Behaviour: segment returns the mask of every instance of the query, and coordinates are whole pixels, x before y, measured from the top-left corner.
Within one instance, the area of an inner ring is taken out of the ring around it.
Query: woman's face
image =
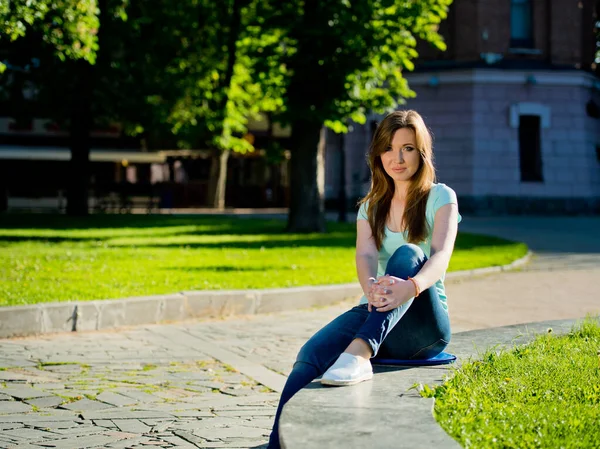
[[[421,162],[420,153],[416,146],[414,130],[407,128],[400,128],[394,134],[390,146],[380,155],[383,167],[386,173],[396,182],[409,181],[418,170]]]

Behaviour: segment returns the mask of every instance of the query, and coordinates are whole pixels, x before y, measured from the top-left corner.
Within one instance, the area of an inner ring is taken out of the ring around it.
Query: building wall
[[[476,95],[474,120],[480,122],[475,131],[476,161],[474,175],[475,192],[479,195],[497,195],[531,197],[588,197],[592,195],[589,158],[591,147],[586,144],[585,120],[585,98],[589,95],[584,87],[544,86],[500,85],[480,85],[474,87]],[[520,177],[520,169],[518,123],[510,123],[510,109],[524,103],[535,106],[544,114],[549,114],[549,123],[544,124],[542,119],[541,136],[541,146],[543,182],[521,182]]]
[[[554,0],[549,3],[550,13],[550,34],[549,41],[551,61],[554,64],[566,64],[581,65],[583,57],[582,51],[584,47],[582,30],[583,20],[583,1]],[[594,39],[592,32],[592,28],[589,29],[589,38]],[[589,0],[585,3],[593,3]]]
[[[452,89],[440,86],[415,86],[417,97],[408,101],[405,107],[417,110],[423,117],[433,136],[434,161],[438,181],[453,186],[457,193],[470,194],[473,188],[471,176],[475,162],[473,134],[475,125],[473,121],[473,89],[470,84],[457,85]]]
[[[587,164],[587,170],[589,170],[589,176],[591,185],[592,195],[597,198],[600,197],[600,118],[594,118],[586,115],[584,120],[585,140],[585,156]],[[600,90],[596,90],[592,92],[591,98],[598,108],[600,114]]]
[[[471,200],[472,210],[482,207],[502,211],[525,212],[600,210],[600,119],[588,115],[587,106],[591,100],[600,109],[600,79],[592,74],[597,69],[594,63],[596,39],[594,35],[594,23],[598,18],[600,3],[596,0],[532,0],[532,45],[527,48],[512,48],[517,45],[511,41],[511,0],[454,0],[447,18],[438,28],[448,47],[444,53],[422,42],[418,45],[419,58],[415,73],[404,73],[417,97],[400,107],[415,109],[422,114],[434,137],[434,153],[439,181],[449,184],[460,196]],[[541,116],[540,145],[543,182],[521,182],[519,127],[520,114]],[[351,198],[357,187],[355,174],[365,170],[364,156],[372,133],[368,124],[354,127],[345,139],[346,163],[346,192]],[[368,190],[369,182],[360,182],[359,189],[363,195]],[[382,116],[372,115],[369,120],[379,120]],[[328,166],[328,173],[336,169]]]
[[[367,153],[371,138],[369,120],[366,125],[351,123],[349,133],[343,136],[336,134],[328,129],[325,159],[325,198],[331,202],[339,198],[342,166],[341,168],[342,159],[344,162],[345,177],[344,182],[346,195],[350,204],[367,191],[370,181],[370,173],[368,168]],[[369,118],[375,121],[376,115]],[[343,150],[345,154],[343,158],[341,154]]]
[[[425,85],[427,77],[413,76],[412,83],[418,94],[407,106],[424,112],[427,122],[436,136],[435,154],[441,181],[450,183],[460,195],[487,196],[574,198],[599,197],[598,183],[600,168],[596,154],[596,146],[600,144],[600,119],[588,116],[586,104],[591,100],[600,108],[600,92],[597,81],[591,75],[576,71],[560,73],[542,71],[505,73],[486,70],[471,70],[437,75],[439,85],[434,88]],[[510,117],[522,104],[526,113],[543,115],[541,131],[541,146],[543,182],[521,182],[518,121]]]
[[[496,53],[502,55],[504,60],[542,61],[550,64],[584,68],[589,68],[594,58],[594,0],[532,0],[532,23],[533,45],[529,52],[524,53],[511,48],[510,35],[510,0],[454,0],[447,19],[440,27],[439,32],[444,38],[448,48],[442,52],[425,43],[420,43],[418,48],[421,62],[435,62],[450,60],[457,63],[482,60],[482,53]]]
[[[418,95],[401,108],[416,109],[424,118],[434,137],[434,154],[439,182],[448,183],[462,198],[504,198],[507,203],[553,200],[564,203],[559,209],[572,199],[582,202],[580,206],[564,206],[571,210],[585,209],[590,201],[600,199],[600,165],[595,147],[600,146],[600,119],[588,115],[586,104],[593,100],[600,109],[600,92],[598,80],[591,75],[580,71],[557,72],[549,71],[511,71],[474,69],[407,75],[408,81]],[[541,116],[540,140],[543,182],[521,182],[519,130],[519,114]],[[371,136],[369,124],[353,126],[353,131],[345,137],[347,196],[352,197],[357,190],[363,195],[369,188],[368,182],[357,182],[351,173],[363,173],[367,169],[364,157]],[[339,168],[329,155],[327,161],[329,174]],[[383,116],[373,114],[368,119],[379,121]],[[330,197],[337,197],[337,193],[330,189]],[[504,207],[517,207],[513,204]]]

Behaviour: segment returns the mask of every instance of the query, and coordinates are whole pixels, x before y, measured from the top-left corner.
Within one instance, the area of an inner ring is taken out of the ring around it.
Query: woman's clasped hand
[[[413,282],[409,281],[387,274],[376,278],[370,278],[370,290],[367,296],[369,313],[374,307],[377,312],[386,312],[401,306],[415,296],[415,287]]]

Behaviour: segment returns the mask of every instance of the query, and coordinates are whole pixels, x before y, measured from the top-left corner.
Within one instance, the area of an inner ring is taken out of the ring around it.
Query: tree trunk
[[[90,169],[89,165],[90,145],[90,133],[92,125],[91,99],[92,93],[92,83],[91,78],[93,74],[92,66],[86,61],[80,60],[73,63],[76,68],[77,80],[74,84],[73,101],[71,109],[70,128],[70,143],[71,157],[69,170],[70,174],[67,189],[67,214],[74,216],[83,216],[88,214],[88,196]]]
[[[340,135],[340,178],[339,185],[338,208],[338,222],[346,222],[347,218],[347,206],[346,183],[346,173],[345,134]]]
[[[236,46],[239,36],[241,28],[241,11],[243,4],[243,0],[233,0],[230,10],[228,1],[227,4],[227,14],[230,15],[230,19],[226,45],[227,49],[226,67],[224,76],[220,82],[217,91],[224,91],[223,96],[216,101],[213,106],[219,117],[217,121],[219,130],[218,133],[223,134],[225,121],[227,116],[227,106],[229,99],[229,90],[231,86],[234,71],[234,67],[237,59]],[[220,153],[216,150],[212,157],[208,191],[208,203],[219,210],[225,209],[225,197],[227,174],[227,164],[230,153],[230,149],[222,149]]]
[[[71,151],[70,172],[70,177],[67,188],[67,215],[88,215],[88,198],[90,179],[90,165],[89,161],[91,140],[90,135],[93,124],[92,107],[94,85],[97,69],[85,60],[78,60],[73,62],[76,81],[73,84],[72,101],[70,123],[70,147]],[[106,33],[109,21],[108,0],[98,0],[99,15],[98,46],[96,57],[96,66],[106,66],[106,53],[104,49]]]
[[[230,150],[223,150],[219,158],[219,173],[214,200],[214,207],[222,211],[225,207],[225,196],[227,176],[227,169]]]
[[[211,163],[208,181],[207,191],[206,198],[206,203],[207,207],[215,207],[215,198],[218,187],[218,182],[220,171],[220,155],[217,149],[213,149],[211,156]]]
[[[292,141],[294,145],[291,156],[290,201],[287,230],[291,232],[325,232],[324,193],[324,173],[325,129],[320,123],[297,120],[292,125]]]

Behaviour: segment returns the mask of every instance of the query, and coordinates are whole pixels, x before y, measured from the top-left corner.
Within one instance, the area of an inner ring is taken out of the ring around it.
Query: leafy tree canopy
[[[279,36],[277,40],[265,41],[254,48],[258,61],[254,68],[258,77],[268,83],[272,79],[285,80],[285,109],[279,118],[286,123],[299,118],[308,118],[323,123],[338,132],[347,132],[346,121],[350,119],[363,124],[369,111],[383,112],[397,107],[401,99],[415,96],[401,74],[414,68],[413,61],[418,55],[415,49],[418,37],[443,50],[447,48],[437,31],[439,23],[446,17],[451,0],[341,0],[324,2],[315,0],[296,2],[279,2],[268,0],[259,3],[254,32]]]
[[[30,29],[35,26],[40,26],[43,34],[43,40],[54,48],[57,56],[62,60],[69,58],[77,59],[81,58],[93,63],[98,46],[96,37],[99,26],[97,0],[0,0],[0,23],[3,31],[0,35],[0,41],[14,41],[25,36]],[[0,62],[0,73],[6,69],[6,65]]]

